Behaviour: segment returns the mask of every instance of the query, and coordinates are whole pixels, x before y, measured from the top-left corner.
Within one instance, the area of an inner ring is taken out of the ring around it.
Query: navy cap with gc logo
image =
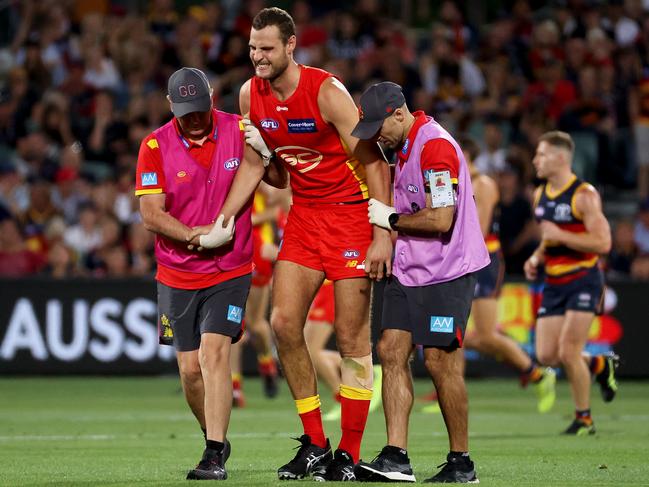
[[[212,109],[211,89],[207,77],[200,69],[185,67],[178,70],[171,75],[168,82],[168,94],[169,98],[172,103],[171,107],[174,116],[178,118],[193,112],[206,112]]]
[[[360,139],[371,139],[378,133],[385,119],[394,113],[394,110],[401,107],[405,104],[405,98],[400,85],[390,82],[382,82],[371,86],[361,95],[359,112],[360,114],[360,120],[352,132],[352,135]]]

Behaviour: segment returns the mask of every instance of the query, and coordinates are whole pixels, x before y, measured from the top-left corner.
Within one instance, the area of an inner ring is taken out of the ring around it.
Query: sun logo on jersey
[[[277,156],[287,164],[296,168],[298,172],[305,173],[312,170],[321,162],[324,156],[319,151],[299,146],[283,146],[276,149]]]

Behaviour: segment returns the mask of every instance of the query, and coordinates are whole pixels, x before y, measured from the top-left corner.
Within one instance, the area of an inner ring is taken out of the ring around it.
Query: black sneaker
[[[611,402],[614,398],[616,394],[618,386],[615,376],[615,372],[619,365],[620,357],[611,352],[605,355],[605,365],[603,371],[596,375],[595,379],[599,384],[602,397],[605,402]]]
[[[349,453],[344,450],[338,449],[334,453],[333,458],[328,463],[322,464],[315,469],[313,475],[313,479],[317,481],[355,481],[356,479],[354,472],[354,464],[353,459]]]
[[[452,456],[448,453],[446,462],[437,467],[443,469],[432,477],[423,481],[426,483],[479,483],[474,467],[474,464],[468,456],[464,457]]]
[[[301,443],[297,453],[291,461],[278,469],[278,476],[280,480],[292,480],[301,479],[311,474],[315,468],[330,461],[332,457],[331,448],[328,439],[325,449],[312,444],[311,439],[309,435],[304,434],[300,437],[295,439]]]
[[[189,480],[223,480],[227,479],[227,473],[224,466],[226,458],[225,454],[226,451],[225,446],[222,453],[217,453],[216,450],[205,449],[201,460],[198,464],[195,469],[189,471],[186,478]],[[229,457],[229,447],[226,455]]]
[[[363,482],[416,482],[406,451],[397,447],[387,445],[372,462],[360,462],[355,466],[354,471],[357,480]]]
[[[584,421],[576,418],[562,434],[567,435],[583,436],[588,435],[594,435],[596,432],[593,422],[588,423]]]

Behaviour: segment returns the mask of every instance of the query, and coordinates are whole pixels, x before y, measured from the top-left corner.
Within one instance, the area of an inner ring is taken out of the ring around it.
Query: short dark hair
[[[273,25],[278,27],[283,44],[287,44],[290,37],[295,35],[296,29],[293,19],[289,13],[279,7],[263,8],[254,18],[252,24],[252,28],[256,30],[260,30]]]
[[[471,161],[475,161],[478,156],[480,152],[479,146],[474,139],[470,136],[466,134],[459,135],[457,140],[462,150],[466,152],[470,156]]]
[[[571,136],[567,133],[562,131],[555,130],[544,133],[539,139],[539,143],[544,141],[553,146],[558,148],[567,150],[571,153],[573,153],[575,149],[575,145],[573,140]]]

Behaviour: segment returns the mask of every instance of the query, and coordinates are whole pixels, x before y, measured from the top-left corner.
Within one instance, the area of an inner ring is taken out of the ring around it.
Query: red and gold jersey
[[[317,101],[320,88],[323,82],[333,75],[320,69],[300,65],[300,80],[295,92],[285,101],[278,100],[273,93],[268,81],[254,76],[251,81],[250,108],[250,119],[259,129],[266,143],[284,163],[290,173],[290,181],[294,203],[343,203],[363,201],[369,198],[364,168],[357,159],[348,155],[345,145],[336,128],[322,118]]]
[[[581,216],[575,206],[576,196],[579,190],[587,187],[588,183],[583,182],[573,175],[571,181],[563,188],[555,192],[551,192],[547,185],[543,185],[537,193],[535,204],[535,215],[538,220],[547,220],[554,223],[563,230],[574,233],[584,233],[586,229]],[[596,253],[578,251],[570,248],[560,243],[544,240],[545,250],[545,271],[548,278],[553,279],[561,278],[562,282],[568,282],[584,274],[585,271],[597,265],[599,259]]]

